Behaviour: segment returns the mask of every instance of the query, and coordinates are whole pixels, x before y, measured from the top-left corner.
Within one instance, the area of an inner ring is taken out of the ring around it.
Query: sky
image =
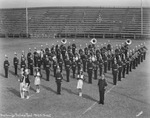
[[[30,7],[42,7],[59,6],[105,6],[110,7],[108,6],[113,7],[111,6],[116,7],[140,7],[141,5],[141,1],[142,1],[142,6],[149,7],[150,7],[150,0],[5,0],[0,0],[0,8],[18,8],[27,7],[25,6]]]

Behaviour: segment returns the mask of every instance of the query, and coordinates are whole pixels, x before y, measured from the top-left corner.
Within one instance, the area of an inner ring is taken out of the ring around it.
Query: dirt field
[[[99,94],[97,84],[97,80],[93,80],[92,84],[87,83],[88,78],[86,72],[85,75],[86,81],[84,82],[83,89],[83,97],[79,97],[76,88],[77,80],[72,78],[72,71],[71,74],[70,81],[68,84],[66,81],[66,76],[65,71],[63,72],[64,78],[62,85],[62,94],[57,96],[56,91],[56,85],[55,80],[53,76],[53,71],[51,71],[50,82],[45,81],[46,76],[44,70],[42,70],[43,77],[41,81],[41,93],[35,93],[34,78],[33,76],[30,76],[31,82],[30,96],[29,100],[20,98],[19,89],[19,82],[17,81],[19,77],[14,75],[14,68],[12,64],[14,52],[17,52],[20,60],[22,49],[27,54],[29,47],[33,50],[35,46],[40,49],[40,45],[46,46],[46,42],[51,47],[52,43],[57,44],[57,39],[0,39],[0,66],[0,96],[0,118],[27,118],[31,117],[40,118],[137,118],[149,118],[150,116],[150,62],[150,54],[148,49],[147,53],[146,60],[142,63],[134,70],[124,79],[115,86],[113,86],[112,75],[110,70],[106,75],[106,77],[108,84],[105,97],[105,105],[100,105],[97,103],[99,99]],[[4,55],[7,54],[11,64],[9,70],[9,78],[4,78],[3,62],[5,58]],[[89,43],[90,39],[76,39],[75,41],[78,47],[83,46],[81,47],[85,47],[86,43]],[[137,45],[144,41],[136,40],[132,40],[132,43],[129,49],[133,49]],[[111,40],[112,45],[121,44],[125,40]],[[109,41],[106,39],[98,39],[97,45],[101,45],[103,43]],[[145,41],[146,45],[149,48],[150,41]],[[68,39],[68,43],[73,41],[72,39]],[[60,38],[59,43],[60,45]]]

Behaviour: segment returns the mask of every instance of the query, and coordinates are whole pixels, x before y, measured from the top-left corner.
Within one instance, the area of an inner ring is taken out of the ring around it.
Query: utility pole
[[[141,35],[143,35],[143,7],[142,0],[141,1]]]
[[[28,9],[27,4],[27,0],[25,0],[26,4],[25,3],[26,7],[26,35],[28,39]]]

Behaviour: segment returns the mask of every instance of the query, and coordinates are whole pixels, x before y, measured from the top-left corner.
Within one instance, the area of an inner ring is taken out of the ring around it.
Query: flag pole
[[[142,0],[141,1],[141,35],[143,35],[143,9]]]
[[[26,4],[26,36],[28,39],[28,9],[27,4],[27,0],[25,0],[26,2],[25,6]]]

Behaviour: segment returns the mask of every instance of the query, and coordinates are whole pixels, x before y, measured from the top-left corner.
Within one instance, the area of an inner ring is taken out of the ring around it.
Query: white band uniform
[[[36,85],[40,85],[40,72],[37,72],[37,74],[35,78],[34,84]]]
[[[77,84],[77,89],[82,89],[83,83],[83,79],[84,75],[78,75],[78,79],[79,77]]]

